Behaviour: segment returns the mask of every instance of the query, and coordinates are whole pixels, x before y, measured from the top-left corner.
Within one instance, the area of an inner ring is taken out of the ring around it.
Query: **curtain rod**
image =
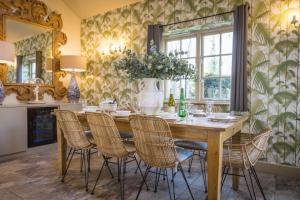
[[[184,23],[194,21],[208,18],[222,15],[229,14],[234,12],[234,10],[229,11],[225,12],[212,15],[201,17],[187,20],[183,21],[176,22],[168,24],[162,25],[160,26],[163,27],[172,25],[181,24],[179,23]]]

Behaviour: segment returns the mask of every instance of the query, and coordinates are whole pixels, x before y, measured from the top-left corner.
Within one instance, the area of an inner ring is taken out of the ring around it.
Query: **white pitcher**
[[[163,106],[163,93],[161,89],[157,87],[158,79],[152,78],[146,78],[144,79],[143,80],[144,84],[144,88],[142,90],[139,94],[139,104],[142,114],[150,115],[154,115],[158,114]]]

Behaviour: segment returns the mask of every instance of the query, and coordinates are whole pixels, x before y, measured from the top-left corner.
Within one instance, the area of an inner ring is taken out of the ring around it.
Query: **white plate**
[[[162,112],[164,113],[159,113],[158,116],[166,120],[176,120],[177,118],[177,114],[176,113],[172,113]]]
[[[236,121],[237,119],[236,117],[227,115],[228,116],[224,115],[211,115],[206,118],[211,121],[222,122],[229,122]]]
[[[115,117],[130,117],[128,116],[132,113],[121,113],[123,114],[117,113],[112,113],[111,115]]]

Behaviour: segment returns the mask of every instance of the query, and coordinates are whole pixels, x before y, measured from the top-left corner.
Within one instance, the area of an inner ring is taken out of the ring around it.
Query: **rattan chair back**
[[[56,115],[59,126],[63,132],[64,133],[64,137],[66,140],[69,146],[76,149],[81,149],[89,147],[91,145],[84,133],[82,126],[75,113],[71,111],[65,110],[56,110]]]
[[[269,129],[267,129],[256,135],[249,141],[245,143],[235,144],[237,143],[227,144],[223,145],[225,146],[224,152],[223,161],[228,164],[232,167],[236,166],[237,167],[244,167],[248,169],[252,166],[254,166],[259,159],[266,150],[268,145],[268,140],[272,131]],[[246,134],[249,135],[251,134]]]
[[[145,163],[153,167],[159,167],[164,168],[175,167],[178,162],[177,154],[174,143],[168,123],[163,119],[156,117],[152,116],[132,115],[129,120],[130,120],[130,124],[133,132],[136,149],[139,156]]]
[[[108,114],[103,112],[104,113],[87,113],[87,120],[97,147],[102,153],[104,156],[121,158],[128,155],[128,153],[120,136],[119,132],[115,123],[111,115]]]

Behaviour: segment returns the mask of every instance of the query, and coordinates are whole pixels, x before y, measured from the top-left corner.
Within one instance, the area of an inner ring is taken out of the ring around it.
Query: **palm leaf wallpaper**
[[[249,96],[250,120],[245,126],[246,131],[257,132],[266,127],[272,127],[273,133],[269,141],[269,148],[264,159],[270,162],[296,166],[300,167],[300,124],[296,120],[300,113],[299,98],[300,87],[299,82],[299,43],[300,37],[299,28],[292,26],[287,19],[290,10],[300,9],[299,0],[284,1],[280,0],[249,0],[250,7],[248,52]],[[104,55],[98,49],[110,40],[123,42],[126,47],[133,49],[140,54],[146,52],[147,24],[164,24],[213,14],[231,10],[238,5],[246,2],[242,0],[230,0],[226,1],[214,0],[147,0],[108,12],[83,20],[81,27],[81,38],[82,54],[88,58],[87,72],[82,76],[80,85],[84,98],[88,99],[89,103],[96,104],[106,98],[116,98],[120,105],[135,100],[134,96],[139,91],[140,83],[130,83],[111,67],[111,62],[119,57],[115,54]],[[167,28],[172,30],[195,24],[181,25]],[[225,15],[222,19],[210,19],[210,21],[221,21],[231,18]],[[205,23],[209,20],[198,23]]]

